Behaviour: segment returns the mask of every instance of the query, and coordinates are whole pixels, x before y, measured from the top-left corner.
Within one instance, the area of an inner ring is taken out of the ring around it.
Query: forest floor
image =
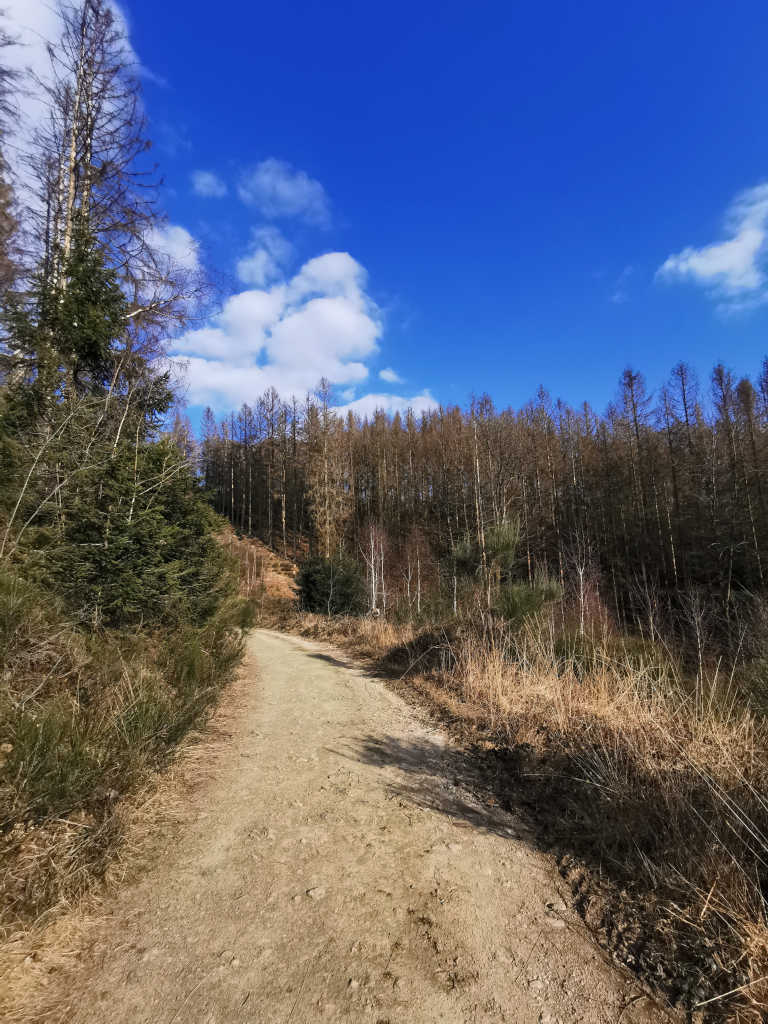
[[[383,684],[330,647],[259,629],[249,636],[247,659],[200,741],[187,747],[160,786],[160,802],[176,808],[144,832],[141,869],[112,895],[73,920],[60,920],[22,949],[0,983],[17,998],[4,1017],[10,1021],[212,1024],[231,1022],[370,1021],[374,1024],[456,1022],[628,1024],[672,1020],[632,979],[606,959],[573,909],[552,857],[537,850],[522,815],[503,810],[483,792],[473,759]]]

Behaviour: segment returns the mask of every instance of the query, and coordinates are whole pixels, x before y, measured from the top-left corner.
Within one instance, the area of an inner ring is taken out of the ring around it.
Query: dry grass
[[[296,599],[296,586],[294,580],[297,570],[293,562],[279,556],[258,539],[251,537],[238,537],[230,527],[217,538],[229,553],[238,561],[240,569],[240,594],[256,602],[263,617],[291,606]]]
[[[597,850],[618,883],[639,897],[650,888],[662,899],[655,918],[679,923],[679,933],[667,945],[668,955],[683,960],[673,967],[692,982],[683,994],[694,1006],[733,988],[741,988],[740,1007],[734,1001],[728,1009],[742,1019],[761,1019],[768,1003],[768,949],[763,891],[768,863],[768,806],[762,794],[768,793],[768,733],[765,722],[737,699],[732,682],[713,672],[690,688],[668,664],[605,655],[587,673],[579,672],[575,660],[558,659],[550,632],[531,622],[519,635],[461,650],[455,674],[468,701],[483,705],[492,731],[503,736],[507,745],[528,745],[532,771],[546,771],[539,792],[554,801],[563,819],[554,830],[562,842],[578,827],[577,852],[583,856]]]

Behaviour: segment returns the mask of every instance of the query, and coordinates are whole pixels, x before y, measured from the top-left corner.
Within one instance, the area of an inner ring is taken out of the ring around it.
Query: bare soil
[[[347,664],[330,647],[259,629],[250,636],[245,666],[214,720],[215,739],[178,771],[170,782],[184,806],[174,822],[154,835],[149,865],[78,930],[65,954],[42,947],[17,965],[5,981],[21,992],[26,975],[28,1001],[7,1019],[128,1024],[354,1021],[376,1024],[450,1022],[629,1024],[672,1020],[632,978],[607,960],[570,904],[570,892],[552,859],[536,849],[523,818],[478,797],[470,759],[379,681]]]

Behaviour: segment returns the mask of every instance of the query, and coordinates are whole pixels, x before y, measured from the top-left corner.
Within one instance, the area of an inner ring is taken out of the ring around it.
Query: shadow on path
[[[367,736],[350,743],[348,749],[333,751],[339,756],[379,768],[395,768],[398,774],[386,785],[388,795],[419,807],[444,814],[455,821],[505,838],[522,837],[530,838],[530,833],[513,815],[501,807],[493,795],[477,795],[487,784],[482,771],[478,766],[475,753],[428,739],[406,741],[390,736]]]
[[[349,663],[340,660],[330,655],[318,652],[314,652],[306,651],[306,656],[312,659],[322,661],[331,665],[334,667],[343,669],[349,671],[351,667]]]

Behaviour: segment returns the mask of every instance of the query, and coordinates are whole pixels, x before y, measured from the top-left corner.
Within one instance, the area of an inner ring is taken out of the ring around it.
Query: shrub
[[[485,532],[485,556],[488,569],[494,577],[500,580],[507,580],[515,568],[517,551],[520,535],[520,525],[516,519],[499,523],[488,527]],[[480,570],[482,559],[482,552],[477,537],[468,535],[457,543],[452,554],[453,563],[458,575],[476,575]]]
[[[355,563],[345,559],[336,560],[319,557],[314,557],[305,562],[301,567],[297,579],[300,605],[303,610],[329,615],[362,613],[366,606],[366,590],[365,583],[359,568]]]
[[[559,600],[561,596],[561,589],[554,581],[545,581],[531,585],[523,583],[508,583],[501,586],[494,602],[493,610],[500,617],[514,623],[520,623],[526,618],[537,613],[548,603]]]
[[[165,441],[146,445],[138,452],[142,472],[153,478],[174,467],[166,482],[130,512],[133,484],[123,464],[110,465],[97,486],[70,497],[67,519],[62,528],[30,530],[23,551],[30,559],[29,572],[35,574],[40,583],[55,590],[75,617],[85,623],[119,627],[133,627],[147,623],[168,625],[204,622],[214,613],[222,596],[221,581],[232,576],[225,552],[215,539],[216,517],[204,500],[191,471],[181,463],[172,445]]]

